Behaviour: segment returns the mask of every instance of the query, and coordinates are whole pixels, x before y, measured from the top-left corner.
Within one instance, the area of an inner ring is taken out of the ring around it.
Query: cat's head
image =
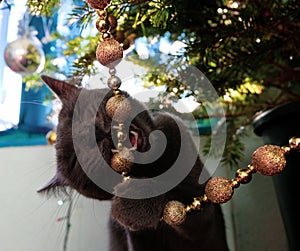
[[[59,119],[57,127],[56,156],[57,168],[55,176],[49,183],[39,190],[39,192],[46,192],[65,187],[71,187],[87,197],[98,199],[110,199],[113,195],[102,189],[91,180],[82,166],[83,165],[94,172],[101,171],[109,166],[113,154],[112,149],[116,149],[115,143],[117,142],[117,132],[112,129],[112,120],[107,114],[105,107],[108,99],[113,96],[113,92],[108,89],[98,89],[88,90],[44,75],[40,77],[46,84],[58,97],[62,103],[62,108],[59,114]],[[129,124],[124,127],[128,129],[128,147],[133,147],[140,152],[145,152],[149,147],[148,136],[154,127],[152,117],[141,103],[129,97],[127,93],[122,93],[129,99],[132,109],[131,115],[129,115]]]
[[[103,200],[113,198],[112,193],[118,190],[113,182],[109,173],[112,169],[110,165],[113,154],[112,150],[117,148],[117,132],[113,126],[119,124],[111,120],[106,111],[107,101],[115,94],[109,89],[84,89],[47,76],[40,76],[47,85],[58,97],[62,103],[62,108],[59,114],[59,118],[57,127],[56,155],[57,168],[55,176],[48,184],[38,191],[45,192],[66,187],[70,187],[87,197]],[[176,198],[179,194],[177,191],[191,190],[191,183],[198,187],[198,178],[202,169],[202,165],[198,157],[197,152],[189,131],[184,125],[182,121],[170,114],[158,112],[149,112],[145,105],[123,92],[124,96],[128,98],[131,106],[131,110],[124,124],[124,131],[127,139],[123,144],[128,148],[134,148],[133,152],[135,160],[131,168],[130,176],[136,178],[152,178],[164,173],[168,170],[173,170],[172,178],[182,173],[182,182],[178,181],[174,194]],[[103,189],[103,183],[113,183],[112,190]],[[91,178],[98,176],[103,181],[100,185]],[[162,186],[171,182],[168,175],[167,181],[163,180]],[[175,162],[178,169],[173,169]],[[130,189],[137,190],[133,185]]]

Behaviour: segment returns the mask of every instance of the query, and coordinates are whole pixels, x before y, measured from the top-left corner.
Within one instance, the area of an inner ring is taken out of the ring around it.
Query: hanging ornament
[[[56,131],[52,130],[50,131],[46,134],[46,138],[49,145],[54,145],[56,142],[57,136]]]
[[[12,42],[7,45],[4,52],[4,58],[6,63],[11,70],[23,76],[41,72],[43,70],[45,63],[45,56],[40,40],[36,37],[37,31],[27,31],[23,36]]]

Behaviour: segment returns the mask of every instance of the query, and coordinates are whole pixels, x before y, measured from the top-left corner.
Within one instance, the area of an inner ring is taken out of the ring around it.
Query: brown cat
[[[160,131],[164,133],[166,140],[166,147],[160,156],[150,161],[141,161],[133,164],[129,177],[138,178],[154,178],[170,170],[175,163],[188,173],[178,185],[160,194],[147,198],[128,198],[128,193],[138,197],[144,188],[138,189],[133,179],[113,185],[113,189],[106,189],[90,178],[92,173],[105,177],[112,171],[109,164],[113,154],[111,150],[115,148],[115,133],[112,129],[112,121],[108,116],[105,110],[105,105],[108,99],[113,96],[112,91],[105,89],[90,90],[74,86],[47,76],[41,76],[43,80],[60,99],[63,105],[59,115],[59,122],[57,128],[57,141],[55,145],[57,162],[57,169],[55,177],[43,188],[38,192],[48,192],[68,186],[76,190],[82,195],[99,200],[112,200],[111,213],[109,225],[110,233],[110,251],[160,251],[184,251],[188,250],[223,251],[229,250],[226,241],[224,221],[220,206],[212,203],[205,203],[202,210],[189,213],[184,223],[179,226],[171,226],[160,220],[167,201],[176,200],[189,205],[194,198],[203,194],[205,184],[198,184],[200,173],[205,171],[199,157],[190,133],[179,118],[167,113],[148,111],[145,106],[125,93],[129,100],[133,109],[129,124],[125,126],[129,132],[129,146],[134,146],[138,160],[138,153],[146,153],[151,149],[161,145],[162,138],[154,137],[151,143],[150,136],[153,131]],[[160,189],[154,181],[150,192]],[[148,156],[150,160],[153,155],[141,155]],[[179,153],[184,157],[178,158]],[[103,181],[110,183],[109,179]]]

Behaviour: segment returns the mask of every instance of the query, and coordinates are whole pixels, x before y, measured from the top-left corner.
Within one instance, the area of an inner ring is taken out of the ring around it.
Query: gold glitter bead
[[[115,67],[121,60],[123,57],[123,49],[119,42],[112,38],[104,41],[100,43],[99,44],[96,51],[96,56],[98,61],[104,66],[111,68]],[[104,32],[103,37],[105,33]]]
[[[125,97],[121,95],[116,95],[112,97],[107,101],[106,108],[107,115],[113,120],[119,123],[121,123],[125,121],[128,117],[129,114],[131,110],[131,106],[129,100]]]
[[[236,173],[236,177],[238,182],[244,184],[246,184],[250,182],[252,178],[252,176],[248,171],[247,169],[238,169]]]
[[[294,137],[293,137],[289,140],[289,144],[290,148],[298,150],[300,150],[300,138]]]
[[[110,4],[111,0],[86,0],[86,2],[90,7],[95,9],[99,9],[103,10],[104,9]]]
[[[120,173],[128,173],[131,171],[131,167],[134,161],[134,157],[132,153],[128,148],[124,147],[123,146],[122,150],[114,154],[111,160],[111,167],[116,171]]]
[[[252,164],[255,169],[260,173],[264,175],[271,176],[276,174],[280,172],[285,168],[286,164],[285,154],[283,150],[278,146],[274,145],[265,145],[260,147],[256,150],[254,152],[252,155]]]
[[[50,145],[54,145],[56,142],[57,136],[56,132],[51,130],[52,131],[50,131],[46,134],[46,138],[48,142]]]
[[[205,190],[205,192],[209,200],[214,203],[224,203],[228,201],[232,198],[233,193],[233,189],[230,181],[222,177],[218,176],[219,177],[214,177],[210,179],[206,185]]]
[[[164,209],[163,215],[163,219],[167,224],[172,225],[180,225],[184,222],[186,218],[186,214],[185,205],[182,203],[178,201],[169,201],[166,205]]]

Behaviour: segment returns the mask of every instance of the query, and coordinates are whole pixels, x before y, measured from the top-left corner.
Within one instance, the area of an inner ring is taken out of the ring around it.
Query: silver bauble
[[[40,42],[35,36],[25,35],[25,36],[14,41],[8,44],[5,49],[4,54],[4,58],[6,63],[11,70],[24,76],[32,74],[41,72],[43,70],[45,63],[45,55]]]

